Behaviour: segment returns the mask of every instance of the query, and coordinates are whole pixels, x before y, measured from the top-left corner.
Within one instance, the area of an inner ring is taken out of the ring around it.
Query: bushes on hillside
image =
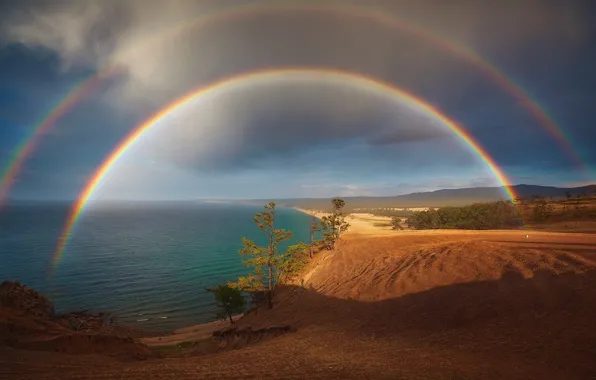
[[[214,288],[207,288],[206,290],[214,295],[218,309],[217,317],[221,319],[228,318],[231,324],[234,324],[233,315],[242,313],[245,309],[245,299],[241,291],[226,284],[221,284]]]
[[[515,228],[521,226],[523,223],[521,214],[515,205],[508,201],[497,201],[488,203],[477,203],[461,207],[446,207],[439,209],[431,209],[427,211],[423,211],[415,212],[407,219],[406,224],[411,228],[422,230],[425,229],[471,229],[475,230],[496,229]]]

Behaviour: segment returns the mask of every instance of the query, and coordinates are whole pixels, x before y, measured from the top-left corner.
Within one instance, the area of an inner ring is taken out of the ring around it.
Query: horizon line
[[[233,202],[250,201],[277,200],[281,201],[286,200],[296,200],[331,199],[335,197],[346,198],[388,198],[412,195],[417,194],[433,193],[441,191],[476,189],[505,189],[504,185],[499,186],[481,186],[471,187],[443,188],[435,190],[421,191],[400,194],[386,195],[354,195],[344,196],[338,195],[314,197],[287,197],[283,198],[275,197],[253,198],[216,198],[206,197],[182,199],[116,199],[94,200],[89,203],[127,202],[179,202],[212,201]],[[19,198],[15,199],[8,199],[6,203],[21,202],[72,202],[77,201],[77,198],[60,199]],[[513,187],[530,186],[563,189],[574,189],[593,186],[596,186],[596,182],[579,186],[565,187],[567,186],[546,185],[526,184],[522,183],[514,185],[509,185],[506,187]]]

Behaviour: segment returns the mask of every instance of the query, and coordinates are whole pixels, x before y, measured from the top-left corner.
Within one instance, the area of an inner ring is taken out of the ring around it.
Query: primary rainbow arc
[[[510,200],[515,200],[515,195],[506,176],[491,157],[470,134],[459,125],[436,108],[419,98],[395,86],[356,73],[334,70],[327,68],[281,68],[283,69],[257,71],[226,78],[191,92],[169,104],[136,128],[118,144],[97,169],[79,196],[70,213],[60,237],[52,260],[54,267],[59,263],[75,227],[89,200],[110,170],[127,151],[130,147],[164,118],[186,104],[219,89],[234,85],[247,87],[261,81],[273,81],[287,76],[296,75],[329,77],[338,78],[382,93],[389,97],[401,99],[414,105],[427,114],[442,122],[446,126],[468,146],[486,165],[495,177],[503,186]]]
[[[311,2],[306,3],[265,0],[206,13],[197,18],[181,24],[164,32],[158,31],[155,37],[148,38],[146,43],[135,48],[135,50],[148,50],[157,43],[181,35],[191,30],[219,22],[225,22],[236,18],[249,17],[261,13],[283,11],[324,11],[341,13],[365,18],[390,28],[406,32],[424,39],[445,50],[473,64],[522,104],[540,124],[560,145],[573,162],[583,169],[588,179],[592,179],[589,168],[576,152],[569,139],[544,108],[517,83],[492,64],[468,47],[444,36],[425,29],[409,20],[382,12],[373,7],[329,3]],[[93,75],[78,85],[56,104],[44,118],[32,128],[32,132],[16,148],[0,177],[0,207],[7,196],[26,160],[38,145],[41,138],[54,123],[92,91],[104,78],[109,77],[118,70],[115,64]]]

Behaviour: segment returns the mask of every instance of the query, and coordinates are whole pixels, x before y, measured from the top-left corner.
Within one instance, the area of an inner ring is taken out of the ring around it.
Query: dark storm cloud
[[[504,168],[568,170],[574,169],[558,145],[519,102],[475,64],[441,43],[435,43],[407,30],[389,28],[359,11],[351,14],[307,11],[261,12],[215,22],[161,39],[179,26],[214,9],[238,5],[236,1],[62,0],[5,2],[0,14],[0,64],[5,61],[0,78],[10,94],[0,94],[0,107],[10,125],[9,134],[0,130],[0,150],[7,141],[16,141],[17,117],[42,114],[69,86],[77,79],[114,63],[125,71],[94,109],[91,103],[58,123],[57,131],[70,131],[41,145],[32,164],[51,172],[52,163],[68,169],[68,163],[79,159],[81,167],[93,168],[138,121],[139,114],[145,117],[188,91],[238,73],[280,66],[305,66],[328,67],[356,72],[399,86],[437,107],[466,128]],[[240,96],[256,101],[245,103],[221,97],[222,110],[211,118],[199,113],[170,137],[171,147],[156,146],[156,155],[193,170],[234,170],[258,167],[265,161],[296,167],[314,162],[303,158],[312,150],[361,143],[368,158],[385,153],[387,160],[399,159],[400,165],[414,168],[424,157],[413,158],[412,147],[422,143],[429,151],[427,166],[442,155],[448,162],[450,151],[449,131],[424,118],[416,117],[387,100],[367,100],[355,90],[345,97],[336,91],[327,95],[314,92],[309,101],[287,98],[270,90],[257,94],[246,90]],[[527,1],[515,2],[454,0],[352,2],[414,23],[440,38],[451,38],[474,49],[501,68],[547,109],[570,137],[586,161],[596,166],[596,141],[593,104],[596,58],[594,51],[594,14],[591,1]],[[18,95],[19,107],[7,100]],[[67,169],[59,174],[68,178]]]
[[[5,39],[35,46],[42,46],[58,52],[67,65],[89,63],[100,67],[108,63],[115,63],[128,68],[129,82],[125,92],[130,97],[146,97],[147,90],[152,97],[168,96],[185,90],[189,83],[205,83],[212,78],[250,69],[283,65],[304,65],[329,66],[354,70],[413,87],[427,87],[434,92],[438,83],[451,88],[450,96],[459,91],[458,76],[453,74],[454,65],[462,63],[458,55],[403,28],[393,29],[367,16],[368,11],[362,10],[350,13],[318,11],[279,11],[246,13],[231,19],[222,19],[162,40],[155,36],[164,37],[184,23],[210,12],[215,8],[234,9],[238,2],[172,0],[168,2],[141,0],[118,1],[114,0],[96,1],[63,0],[58,2],[26,2],[11,13],[3,28]],[[546,39],[558,44],[557,53],[571,46],[570,41],[582,41],[590,24],[581,2],[566,2],[565,6],[542,1],[507,2],[484,2],[461,0],[452,2],[428,1],[413,3],[409,1],[377,1],[375,11],[403,19],[439,36],[453,36],[487,52],[523,48],[539,39]],[[359,6],[374,8],[370,2],[348,2]],[[347,2],[325,2],[343,8]],[[280,9],[269,3],[261,9]]]

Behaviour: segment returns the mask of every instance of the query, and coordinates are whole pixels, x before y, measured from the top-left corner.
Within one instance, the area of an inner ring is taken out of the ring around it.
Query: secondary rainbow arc
[[[108,70],[91,76],[73,86],[62,99],[53,106],[47,114],[37,123],[32,127],[29,133],[15,149],[13,154],[9,158],[7,164],[0,176],[0,209],[1,209],[7,197],[10,190],[16,181],[18,176],[26,160],[39,144],[42,138],[59,119],[66,114],[84,98],[90,94],[105,78],[113,75],[118,72],[118,67],[113,67]]]
[[[375,7],[349,4],[328,1],[324,2],[316,1],[299,2],[289,1],[263,0],[206,14],[182,24],[161,35],[156,36],[151,42],[154,43],[178,36],[182,36],[191,31],[209,25],[261,14],[280,12],[303,11],[339,13],[368,19],[386,27],[413,35],[427,41],[444,50],[463,59],[476,67],[489,77],[499,86],[522,104],[531,115],[537,120],[547,133],[551,135],[562,148],[571,161],[583,170],[587,178],[591,179],[590,170],[581,157],[577,153],[568,137],[541,105],[520,85],[496,66],[485,59],[472,49],[442,34],[434,33],[407,19],[381,11]]]
[[[571,160],[585,171],[587,178],[592,180],[589,168],[576,152],[569,139],[563,131],[533,97],[512,79],[473,50],[452,39],[425,29],[409,20],[385,13],[371,6],[361,6],[341,4],[330,2],[309,2],[305,4],[297,2],[263,0],[207,13],[169,30],[156,32],[156,36],[140,46],[135,47],[135,51],[147,50],[158,43],[201,27],[235,18],[247,17],[261,13],[293,10],[335,12],[362,17],[396,30],[403,31],[424,39],[447,51],[469,62],[481,70],[503,89],[521,103],[540,124],[562,147]],[[115,64],[100,71],[77,86],[58,102],[42,120],[32,128],[32,132],[28,136],[15,150],[15,152],[0,176],[0,207],[6,198],[27,158],[34,150],[43,135],[55,122],[93,90],[101,80],[117,70]]]
[[[422,99],[395,86],[357,73],[334,70],[327,68],[281,68],[281,69],[250,72],[231,77],[225,78],[191,92],[179,98],[163,108],[137,127],[117,145],[96,170],[73,206],[59,239],[52,261],[55,268],[61,259],[78,221],[89,200],[110,170],[127,151],[133,145],[165,117],[186,104],[208,94],[231,85],[246,86],[262,81],[279,79],[291,75],[306,75],[339,78],[345,81],[355,83],[383,93],[390,97],[398,98],[416,106],[425,113],[439,120],[466,144],[486,165],[495,177],[504,187],[508,197],[514,201],[515,196],[508,179],[492,158],[476,140],[461,126],[445,115],[439,110]]]

